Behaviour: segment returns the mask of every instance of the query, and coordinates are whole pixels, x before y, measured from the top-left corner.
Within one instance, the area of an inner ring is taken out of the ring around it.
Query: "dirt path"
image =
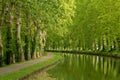
[[[38,59],[33,60],[21,63],[12,65],[6,67],[0,68],[0,75],[8,74],[9,73],[20,70],[21,69],[25,68],[32,65],[36,64],[40,62],[43,62],[49,59],[54,57],[54,55],[53,54],[49,54],[46,56],[42,57]]]

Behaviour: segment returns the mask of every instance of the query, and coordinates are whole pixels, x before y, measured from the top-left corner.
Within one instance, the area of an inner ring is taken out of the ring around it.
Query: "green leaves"
[[[18,11],[20,10],[21,13],[19,17],[21,20],[21,24],[20,22],[21,28],[21,37],[23,48],[25,45],[28,49],[28,45],[32,49],[34,46],[34,49],[30,51],[33,53],[35,48],[39,48],[41,46],[40,42],[42,38],[41,36],[40,38],[40,31],[43,31],[47,33],[47,35],[45,35],[45,40],[47,37],[47,45],[45,46],[51,46],[58,48],[65,48],[84,49],[90,49],[92,50],[99,49],[106,47],[106,49],[110,49],[110,46],[119,46],[119,41],[118,41],[120,34],[120,18],[119,20],[120,14],[120,5],[119,7],[120,1],[116,0],[112,1],[112,0],[65,0],[11,0],[6,0],[6,4],[4,1],[5,7],[2,3],[4,3],[0,0],[0,14],[1,14],[3,8],[5,10],[4,16],[0,17],[0,22],[3,22],[3,27],[7,25],[5,22],[8,22],[10,17],[13,25],[9,25],[11,28],[10,33],[11,31],[13,42],[17,41],[15,33],[16,33],[16,20],[18,17]],[[2,34],[3,40],[7,40],[6,35],[8,35],[4,32],[8,32],[6,27],[6,30],[2,31],[3,32]],[[14,3],[12,14],[10,14],[6,11],[10,11],[9,5],[10,6]],[[3,44],[7,45],[5,41],[3,41]],[[10,44],[13,46],[14,45],[16,48],[16,44]],[[18,4],[21,4],[21,7],[19,8]],[[25,38],[26,36],[26,40],[25,42]],[[27,38],[30,37],[30,39]]]
[[[119,12],[120,14],[120,5],[119,7],[120,2],[117,0],[111,1],[113,0],[105,0],[107,1],[101,0],[71,0],[67,1],[65,0],[60,0],[62,1],[57,1],[59,2],[61,6],[55,5],[55,8],[57,8],[59,14],[56,14],[52,20],[50,21],[53,21],[52,24],[54,26],[60,26],[54,29],[50,29],[49,35],[50,35],[55,35],[56,33],[58,40],[54,39],[56,40],[53,39],[54,43],[55,41],[59,41],[59,39],[58,37],[62,37],[61,40],[65,43],[66,43],[71,42],[70,46],[71,44],[74,48],[74,46],[77,45],[82,48],[83,47],[91,49],[93,48],[93,44],[95,46],[99,46],[99,51],[100,49],[100,48],[106,45],[106,47],[112,46],[119,43],[116,43],[111,45],[112,42],[117,42],[115,38],[118,37],[120,31],[119,27],[120,29],[119,21],[120,23],[119,16],[120,18]],[[49,39],[54,38],[51,36],[51,38],[49,36]],[[50,33],[51,31],[54,31],[54,33]],[[67,42],[66,42],[66,38],[69,41]],[[64,45],[65,46],[67,44],[64,44]],[[57,23],[53,24],[55,22]],[[56,13],[55,11],[54,13]],[[53,28],[55,27],[51,27]]]

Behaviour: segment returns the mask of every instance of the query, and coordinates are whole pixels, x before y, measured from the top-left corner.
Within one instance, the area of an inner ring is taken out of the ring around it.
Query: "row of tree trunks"
[[[44,48],[45,50],[46,37],[46,31],[41,29],[40,28],[39,24],[36,22],[34,22],[35,28],[36,26],[35,30],[34,41],[34,47],[35,45],[34,49],[35,47],[34,52],[32,58],[36,58],[39,57],[39,56],[44,54],[45,52]],[[38,53],[36,47],[37,49],[36,44],[36,40],[38,40],[39,36],[40,33],[40,53]]]
[[[0,56],[3,55],[4,55],[5,59],[5,63],[7,64],[11,64],[16,62],[17,59],[20,62],[25,60],[25,56],[23,48],[22,40],[23,38],[21,37],[22,21],[22,15],[23,17],[22,10],[22,3],[21,1],[17,1],[15,4],[15,1],[9,0],[11,1],[7,0],[2,0],[2,6],[1,10],[2,10],[0,13],[0,18],[1,16],[0,21]],[[38,24],[35,19],[35,21],[36,25],[34,25],[36,29],[35,28],[34,34],[35,32],[34,37],[31,37],[30,39],[31,34],[31,30],[33,30],[29,27],[31,27],[30,23],[32,22],[28,19],[30,19],[30,16],[27,15],[27,13],[25,17],[27,18],[26,21],[26,30],[28,30],[26,37],[27,35],[27,42],[28,40],[26,47],[27,45],[27,56],[26,60],[28,60],[32,58],[35,58],[40,56],[40,54],[44,54],[44,49],[46,40],[45,35],[46,37],[46,32],[44,30],[40,30],[39,24]],[[5,37],[5,41],[4,48],[6,48],[5,54],[1,53],[3,52],[2,33],[2,26],[4,26],[6,31],[5,31],[7,36]],[[41,40],[40,41],[41,46],[40,44],[41,51],[39,55],[36,49],[36,40],[38,40],[37,37],[40,37]],[[16,52],[14,51],[15,47],[13,46],[16,46],[16,50],[18,50],[17,54],[13,52]],[[33,46],[33,53],[31,50],[32,48],[30,47]],[[31,45],[31,40],[33,44]],[[15,28],[15,31],[12,29]],[[14,34],[15,33],[17,34]]]
[[[93,41],[93,45],[92,50],[95,51],[112,51],[116,49],[117,51],[118,47],[118,44],[116,40],[118,40],[113,38],[112,40],[110,37],[103,36],[105,37],[103,37],[96,39]]]

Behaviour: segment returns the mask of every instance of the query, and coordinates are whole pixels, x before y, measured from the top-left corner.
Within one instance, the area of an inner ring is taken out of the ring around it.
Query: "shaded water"
[[[56,78],[56,80],[120,80],[120,60],[118,59],[116,59],[105,57],[91,56],[87,55],[71,54],[64,54],[64,57],[62,61],[61,59],[61,61],[57,66],[47,72],[51,75],[51,76]]]

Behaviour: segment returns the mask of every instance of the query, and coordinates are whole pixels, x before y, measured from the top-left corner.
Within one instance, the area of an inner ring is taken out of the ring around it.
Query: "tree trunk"
[[[22,23],[21,18],[21,5],[22,7],[21,3],[18,3],[17,14],[17,27],[16,25],[17,29],[17,39],[18,53],[18,60],[20,61],[24,61],[24,55],[21,41],[21,21]]]
[[[9,23],[10,27],[11,39],[12,41],[13,38],[12,33],[13,21],[13,14],[14,6],[14,2],[11,1],[10,4],[10,8],[9,12],[10,16]],[[15,61],[15,56],[14,58],[15,55],[13,54],[16,54],[12,52],[14,51],[11,51],[10,58],[10,64],[14,63]],[[10,46],[11,48],[12,49],[12,46]],[[12,44],[11,41],[10,43]]]
[[[28,31],[25,37],[26,37],[25,43],[26,43],[25,47],[25,51],[26,59],[29,60],[31,59],[31,55],[30,50],[31,52],[30,48],[30,44],[31,36],[30,38],[31,34],[30,23],[30,16],[26,10],[26,31]]]
[[[11,44],[12,40],[12,34],[11,36],[12,31],[11,33],[12,29],[11,31],[13,24],[13,13],[14,5],[12,1],[10,1],[8,5],[7,3],[8,7],[6,7],[5,11],[5,15],[4,19],[5,23],[4,24],[6,28],[6,35],[7,33],[6,39],[6,43],[8,44],[5,45],[6,49],[5,55],[6,59],[5,57],[6,64],[9,64],[14,63],[15,60],[12,49],[12,42]]]
[[[45,49],[44,51],[45,48],[46,38],[46,32],[43,30],[40,31],[41,43],[41,54],[44,54],[45,53]]]
[[[39,24],[38,23],[34,21],[34,27],[35,25],[34,33],[35,31],[34,38],[32,44],[33,49],[32,50],[32,58],[36,58],[37,53],[36,52],[36,43],[37,45],[36,41],[40,30]]]
[[[2,42],[2,37],[1,32],[2,34],[2,28],[4,21],[5,13],[6,5],[5,0],[2,0],[2,9],[1,7],[2,10],[0,14],[1,18],[0,19],[0,56],[4,56],[3,55]]]

